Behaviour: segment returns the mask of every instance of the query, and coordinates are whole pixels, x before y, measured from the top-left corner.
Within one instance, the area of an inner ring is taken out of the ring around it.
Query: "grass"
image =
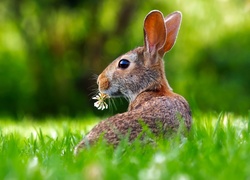
[[[148,144],[141,145],[137,140],[130,147],[124,139],[116,150],[100,142],[99,144],[81,153],[78,157],[73,157],[72,152],[74,147],[80,140],[83,134],[89,130],[98,120],[94,118],[82,119],[69,119],[65,118],[53,119],[48,119],[38,122],[28,119],[17,121],[2,118],[0,122],[0,179],[98,179],[140,179],[144,180],[151,179],[244,179],[250,179],[250,158],[249,154],[250,150],[250,117],[238,117],[231,114],[222,113],[220,114],[195,114],[192,129],[188,136],[184,137],[180,134],[173,138],[169,139],[158,139],[156,145]]]

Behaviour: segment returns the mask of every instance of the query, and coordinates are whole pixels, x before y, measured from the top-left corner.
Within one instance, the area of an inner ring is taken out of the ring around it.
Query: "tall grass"
[[[141,144],[138,140],[129,145],[125,138],[118,147],[114,149],[102,142],[84,151],[77,157],[73,156],[73,147],[80,141],[82,137],[97,121],[95,118],[84,121],[78,119],[69,119],[65,118],[57,119],[48,119],[42,122],[34,122],[30,119],[23,121],[15,122],[11,120],[1,119],[0,124],[0,179],[110,179],[218,179],[250,179],[250,144],[249,139],[250,131],[249,129],[250,117],[237,117],[231,114],[222,113],[220,114],[196,114],[194,117],[193,126],[189,134],[185,137],[179,133],[174,137],[170,139],[157,138],[157,143]]]

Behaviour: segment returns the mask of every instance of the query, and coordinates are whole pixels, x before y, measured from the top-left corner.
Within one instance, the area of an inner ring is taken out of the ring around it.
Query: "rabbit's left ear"
[[[167,36],[166,33],[166,28],[165,26],[163,14],[159,11],[155,10],[153,11],[151,11],[146,17],[144,21],[144,46],[146,50],[146,51],[150,53],[150,55],[156,55],[157,52],[162,49],[165,44]]]

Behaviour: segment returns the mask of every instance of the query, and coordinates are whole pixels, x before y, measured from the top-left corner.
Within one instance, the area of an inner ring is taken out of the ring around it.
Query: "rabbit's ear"
[[[166,28],[165,26],[163,14],[159,11],[156,10],[152,11],[146,16],[146,17],[144,21],[144,45],[146,49],[146,51],[150,53],[151,55],[155,55],[161,49],[162,49],[165,44],[166,40]]]
[[[167,39],[163,49],[160,52],[161,55],[165,55],[163,54],[165,53],[171,50],[171,49],[175,43],[177,37],[181,22],[182,16],[181,12],[177,11],[175,12],[170,14],[164,19],[167,31]]]

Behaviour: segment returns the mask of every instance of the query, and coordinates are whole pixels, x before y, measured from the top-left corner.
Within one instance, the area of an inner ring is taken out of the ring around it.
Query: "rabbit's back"
[[[164,127],[163,131],[170,129],[176,130],[179,126],[179,124],[183,122],[189,131],[191,124],[191,112],[189,106],[187,102],[182,96],[178,95],[173,95],[175,96],[166,97],[168,96],[152,97],[149,101],[145,102],[143,106],[141,108],[142,119],[148,119],[147,123],[159,121],[163,126]],[[151,128],[153,132],[157,132],[157,128],[155,131],[153,126]]]
[[[189,131],[191,124],[191,113],[187,101],[182,97],[178,95],[173,96],[169,97],[164,96],[156,97],[149,96],[146,101],[137,105],[127,112],[113,116],[101,122],[94,127],[85,138],[85,142],[86,141],[91,144],[98,140],[102,134],[109,144],[117,145],[123,137],[129,133],[129,139],[132,140],[136,138],[142,131],[145,124],[155,135],[160,134],[171,133],[177,130],[181,122],[184,122],[185,126]],[[145,99],[145,95],[141,98]]]

